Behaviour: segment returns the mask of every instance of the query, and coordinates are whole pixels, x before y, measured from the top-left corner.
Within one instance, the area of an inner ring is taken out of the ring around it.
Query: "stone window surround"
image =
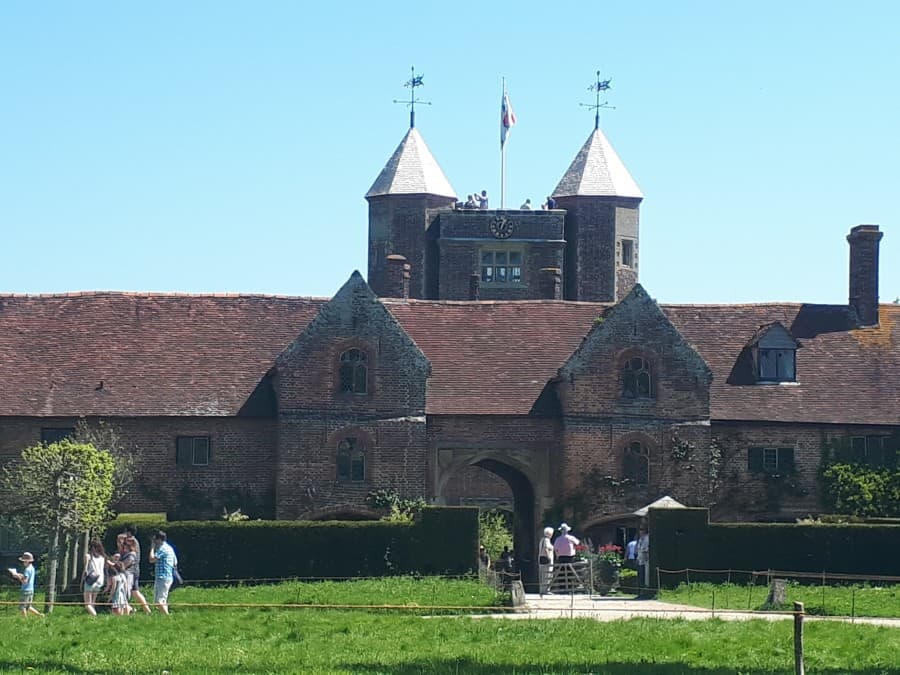
[[[370,344],[359,338],[355,338],[342,341],[335,346],[335,352],[333,360],[334,384],[335,397],[339,399],[350,399],[354,400],[370,398],[374,394],[375,386],[375,380],[374,375],[376,363],[375,351]],[[353,349],[357,349],[365,353],[366,381],[366,392],[343,391],[341,373],[343,355]]]
[[[641,486],[649,485],[651,481],[651,460],[656,444],[647,434],[640,432],[635,432],[628,434],[619,440],[619,452],[622,477],[633,480],[636,485]],[[629,474],[628,460],[629,456],[635,456],[643,460],[646,469],[640,471],[644,475],[639,478]],[[640,480],[643,476],[645,480]]]
[[[375,446],[373,437],[369,432],[358,426],[346,426],[330,434],[327,441],[327,446],[333,459],[334,475],[335,482],[339,484],[361,484],[367,482],[371,479],[371,463]],[[350,437],[356,439],[357,449],[363,456],[363,478],[354,480],[350,477],[343,478],[339,477],[339,456],[342,442]]]
[[[507,243],[496,241],[492,241],[485,244],[477,249],[477,261],[480,284],[484,287],[517,288],[524,286],[525,248],[518,242]],[[499,266],[494,264],[484,265],[484,256],[492,253],[492,262],[496,253],[504,253],[508,256],[506,263],[500,266],[507,270],[506,279],[502,281],[497,280],[497,275],[493,271]],[[519,254],[519,264],[512,264],[509,260],[510,254]],[[485,279],[486,271],[488,267],[492,268],[491,281]],[[513,269],[518,269],[518,277],[513,278]]]
[[[617,366],[616,371],[619,381],[619,400],[628,403],[644,403],[653,402],[657,399],[656,375],[655,371],[658,358],[652,351],[644,348],[629,348],[620,353],[616,360]],[[626,396],[626,368],[631,360],[640,358],[644,360],[646,366],[645,370],[649,380],[649,396]]]

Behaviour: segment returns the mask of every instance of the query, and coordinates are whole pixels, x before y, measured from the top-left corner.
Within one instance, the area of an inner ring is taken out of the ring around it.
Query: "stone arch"
[[[527,584],[535,582],[537,569],[535,558],[538,503],[536,497],[536,488],[546,483],[536,474],[537,470],[515,451],[502,450],[440,450],[438,454],[437,473],[435,480],[435,497],[440,501],[446,484],[456,472],[470,466],[476,466],[499,477],[507,483],[513,493],[513,539],[517,563]]]

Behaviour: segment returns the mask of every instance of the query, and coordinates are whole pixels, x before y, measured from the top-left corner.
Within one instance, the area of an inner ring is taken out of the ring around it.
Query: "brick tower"
[[[412,125],[365,196],[369,204],[369,230],[368,283],[378,296],[387,297],[391,295],[387,274],[387,256],[398,255],[405,257],[410,266],[409,297],[426,298],[426,270],[427,232],[433,221],[436,210],[451,207],[457,200],[455,192],[417,129]]]
[[[639,208],[643,194],[601,130],[596,126],[553,192],[558,208],[565,209],[565,236],[566,242],[564,282],[564,297],[568,300],[611,302],[621,300],[637,282],[639,259]]]

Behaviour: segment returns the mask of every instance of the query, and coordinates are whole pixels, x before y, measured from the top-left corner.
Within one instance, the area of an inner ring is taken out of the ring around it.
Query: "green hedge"
[[[104,536],[106,547],[112,551],[116,535],[127,522],[137,527],[142,550],[142,578],[149,579],[153,571],[147,560],[152,531],[163,528],[178,554],[180,571],[190,581],[300,577],[350,577],[404,574],[464,574],[477,569],[478,511],[474,508],[431,507],[423,510],[414,523],[397,523],[381,521],[165,521],[158,518],[133,516],[110,523]]]
[[[897,575],[900,556],[900,526],[893,524],[771,524],[749,523],[732,524],[708,523],[708,509],[655,509],[650,511],[651,568],[667,570],[695,569],[716,570],[728,569],[760,571],[770,569],[785,571],[872,575]]]

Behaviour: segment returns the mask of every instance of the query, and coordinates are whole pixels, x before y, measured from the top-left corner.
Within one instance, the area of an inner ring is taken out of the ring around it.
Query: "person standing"
[[[159,529],[153,536],[148,560],[155,565],[154,602],[163,613],[168,615],[168,595],[173,581],[174,571],[178,563],[177,557],[173,548],[167,541],[167,534]]]
[[[645,596],[649,587],[649,537],[648,530],[646,525],[640,525],[639,534],[637,541],[637,557],[639,596]]]
[[[552,541],[553,527],[545,527],[543,531],[543,536],[539,543],[538,550],[539,574],[539,591],[542,595],[548,593],[553,574],[554,548]]]
[[[95,538],[89,544],[88,551],[85,555],[85,559],[82,578],[83,582],[83,595],[84,605],[89,614],[97,616],[95,605],[98,593],[104,588],[106,560],[105,550],[101,541]]]
[[[25,565],[21,573],[11,569],[12,576],[21,584],[20,589],[20,603],[19,608],[23,616],[27,616],[31,614],[38,616],[44,615],[33,606],[34,588],[36,576],[36,570],[33,565],[34,559],[33,555],[29,552],[24,552],[18,559]]]
[[[486,190],[482,190],[480,194],[473,195],[476,204],[479,209],[485,210],[489,208],[489,198]]]
[[[625,549],[625,557],[624,566],[628,569],[636,569],[637,547],[637,537],[636,537],[627,542]]]
[[[576,546],[580,544],[580,540],[574,536],[570,534],[571,528],[564,522],[558,528],[561,533],[554,543],[554,558],[555,562],[561,564],[574,562],[576,551]]]
[[[116,561],[112,567],[111,573],[113,590],[111,600],[112,613],[115,615],[124,615],[133,611],[128,602],[128,581],[124,566],[121,561]]]
[[[130,593],[131,598],[139,602],[145,613],[150,614],[151,610],[144,595],[141,592],[139,587],[140,579],[139,551],[137,539],[133,536],[127,535],[124,545],[125,551],[120,560],[123,564]]]

